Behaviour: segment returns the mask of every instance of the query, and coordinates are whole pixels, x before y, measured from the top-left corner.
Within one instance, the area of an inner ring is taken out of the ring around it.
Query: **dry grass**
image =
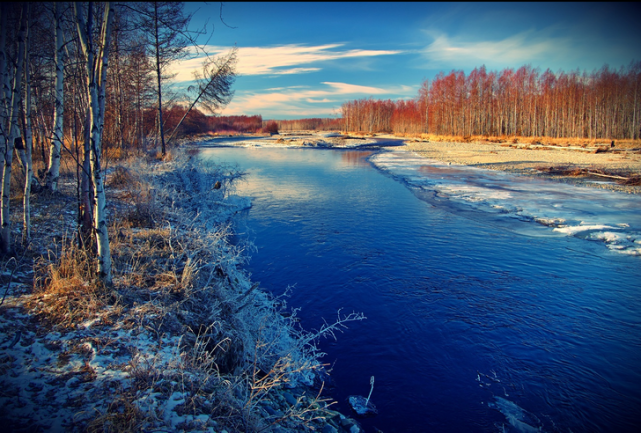
[[[145,406],[151,399],[166,399],[178,392],[185,400],[173,410],[180,416],[192,416],[180,427],[187,430],[204,428],[195,417],[205,414],[229,431],[260,431],[279,425],[296,430],[307,424],[322,428],[328,406],[325,398],[299,398],[297,403],[278,416],[265,418],[263,404],[272,404],[285,383],[298,384],[301,377],[307,378],[320,365],[315,358],[318,353],[307,334],[296,328],[294,319],[282,316],[276,300],[253,284],[239,267],[243,262],[243,249],[229,244],[230,230],[227,224],[212,225],[212,219],[235,175],[226,168],[207,171],[194,165],[182,165],[189,157],[175,153],[170,164],[140,166],[129,159],[108,171],[107,182],[113,219],[108,226],[114,273],[113,287],[104,287],[96,277],[94,251],[80,247],[73,233],[54,243],[56,247],[37,260],[34,292],[24,305],[40,320],[42,332],[53,331],[72,334],[77,329],[110,332],[122,330],[129,335],[144,334],[148,340],[157,342],[157,351],[132,351],[130,361],[122,367],[129,377],[84,428],[91,432],[137,431],[160,428],[164,421],[153,408]],[[86,362],[78,373],[84,381],[101,382],[93,366]],[[83,344],[79,343],[59,354],[58,363],[62,368]],[[168,337],[177,342],[170,358],[161,348]],[[97,347],[118,343],[101,342]],[[55,212],[45,217],[58,218]],[[61,199],[47,196],[47,200]]]
[[[614,171],[596,167],[557,166],[539,166],[535,168],[541,172],[552,175],[574,177],[600,177],[613,179],[620,185],[634,186],[641,185],[641,176],[637,174],[632,174]]]
[[[466,143],[470,142],[485,143],[512,144],[541,145],[563,147],[575,147],[592,148],[602,146],[609,146],[614,142],[615,148],[624,149],[632,149],[641,148],[641,139],[623,139],[619,140],[605,139],[567,138],[539,137],[529,137],[502,135],[500,136],[478,135],[467,136],[455,135],[443,135],[419,133],[409,133],[405,134],[394,134],[400,137],[418,139],[423,141],[442,142],[459,142]]]
[[[28,301],[27,306],[34,309],[37,315],[54,326],[63,328],[74,328],[80,323],[92,319],[109,311],[109,316],[117,315],[123,310],[118,304],[119,298],[116,293],[103,285],[95,276],[96,263],[89,250],[79,247],[73,238],[66,237],[61,241],[60,252],[50,251],[49,257],[43,257],[36,262],[35,295]]]
[[[134,399],[131,392],[121,390],[116,393],[114,398],[104,413],[99,413],[86,427],[87,433],[133,433],[143,431],[143,426],[150,421],[149,416],[142,411],[137,405],[133,403]]]

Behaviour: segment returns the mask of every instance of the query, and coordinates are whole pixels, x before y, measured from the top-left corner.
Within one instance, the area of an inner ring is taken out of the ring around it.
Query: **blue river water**
[[[262,287],[277,294],[294,284],[289,306],[299,308],[302,327],[311,330],[335,319],[338,310],[363,312],[368,319],[353,323],[336,339],[321,340],[324,362],[331,364],[332,397],[338,401],[336,408],[349,414],[348,395],[369,395],[371,375],[376,377],[371,400],[378,408],[378,416],[359,420],[367,432],[491,431],[599,431],[636,432],[641,424],[641,258],[612,252],[600,242],[554,233],[552,228],[522,230],[517,226],[538,223],[516,219],[504,225],[482,207],[469,209],[424,197],[426,185],[414,189],[411,181],[375,167],[370,161],[381,156],[372,150],[336,150],[220,147],[201,150],[202,159],[236,165],[247,174],[237,186],[236,194],[251,197],[253,205],[236,224],[240,236],[256,244],[247,268]],[[555,184],[563,194],[568,185]]]

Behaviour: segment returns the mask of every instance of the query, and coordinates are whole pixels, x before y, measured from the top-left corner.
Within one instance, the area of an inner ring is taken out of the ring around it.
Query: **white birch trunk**
[[[53,127],[50,149],[48,168],[45,182],[48,189],[53,192],[57,191],[58,185],[63,134],[64,102],[63,79],[64,81],[64,52],[62,24],[62,2],[55,2],[55,22],[56,34],[55,38],[56,42],[55,63],[56,76],[55,85],[55,105]]]
[[[9,115],[9,127],[8,140],[6,140],[2,181],[2,191],[1,208],[2,224],[0,230],[0,251],[4,254],[8,254],[12,252],[11,239],[10,208],[10,184],[14,145],[14,141],[19,135],[18,118],[24,59],[24,52],[26,32],[26,5],[23,5],[21,22],[18,37],[18,55],[17,64],[13,75],[14,77]],[[5,63],[5,70],[9,66]],[[6,74],[6,79],[8,79],[9,74]]]
[[[87,25],[84,20],[82,4],[75,3],[77,19],[77,28],[86,62],[87,76],[87,85],[91,126],[90,149],[91,172],[94,188],[94,230],[96,237],[98,260],[98,275],[105,284],[110,285],[112,281],[112,270],[106,213],[106,200],[101,169],[101,144],[104,114],[104,104],[109,43],[110,29],[113,19],[113,7],[110,2],[106,4],[101,27],[100,44],[100,52],[97,54],[92,39],[93,17],[93,6],[90,2]]]
[[[9,88],[8,67],[6,48],[6,41],[7,21],[4,3],[0,3],[0,171],[4,164],[7,149],[8,133],[8,107],[10,100],[7,99],[10,94]],[[3,222],[0,214],[0,228]],[[0,182],[2,176],[0,174]]]
[[[30,11],[30,5],[27,3],[27,39],[25,49],[25,104],[24,109],[25,131],[24,144],[26,157],[25,166],[25,180],[23,202],[23,244],[27,244],[31,240],[30,223],[30,200],[31,188],[33,177],[32,151],[33,145],[33,139],[31,119],[31,97],[30,74],[29,56],[31,44],[30,29],[31,20]]]

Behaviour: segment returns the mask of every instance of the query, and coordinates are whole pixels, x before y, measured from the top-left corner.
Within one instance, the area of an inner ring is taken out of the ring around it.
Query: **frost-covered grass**
[[[262,431],[323,429],[324,425],[357,427],[329,408],[330,401],[317,392],[310,392],[313,386],[322,386],[320,355],[315,343],[321,335],[331,334],[350,321],[363,319],[360,314],[339,315],[335,323],[327,325],[314,335],[297,327],[295,314],[283,314],[287,303],[260,289],[242,268],[246,255],[242,247],[231,244],[229,218],[236,212],[251,205],[248,200],[233,196],[233,182],[241,175],[233,167],[201,166],[194,155],[174,151],[168,163],[146,162],[141,159],[110,170],[107,179],[110,197],[110,237],[114,267],[114,287],[105,287],[96,280],[94,258],[67,233],[33,262],[33,279],[15,283],[0,310],[0,418],[15,431]],[[7,275],[13,264],[3,262]]]

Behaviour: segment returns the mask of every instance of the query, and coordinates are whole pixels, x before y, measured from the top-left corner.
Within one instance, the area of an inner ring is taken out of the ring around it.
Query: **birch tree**
[[[237,48],[235,47],[226,55],[219,58],[214,58],[204,63],[202,73],[195,72],[195,78],[198,85],[189,87],[190,91],[196,90],[198,92],[196,97],[174,129],[167,141],[169,143],[193,107],[200,102],[206,109],[212,113],[229,104],[232,100],[233,94],[232,86],[235,80],[236,75],[237,53]]]
[[[55,64],[55,104],[53,126],[49,156],[49,161],[45,181],[46,187],[53,192],[57,191],[58,187],[58,183],[63,135],[64,101],[64,45],[62,23],[62,2],[55,2],[54,20],[55,28],[55,38],[56,46],[54,62]]]
[[[101,171],[102,137],[104,122],[105,91],[107,75],[111,28],[113,22],[114,10],[114,5],[108,1],[105,5],[104,12],[100,28],[98,43],[96,44],[93,37],[94,29],[94,6],[91,1],[88,6],[88,12],[85,19],[84,6],[80,3],[74,3],[76,15],[76,25],[86,68],[86,88],[89,104],[90,132],[89,143],[91,176],[93,184],[94,201],[93,206],[93,229],[96,239],[98,262],[98,276],[105,284],[110,285],[112,281],[112,267],[106,215],[106,201],[103,176]]]
[[[9,123],[9,117],[8,106],[10,93],[9,86],[9,61],[6,48],[7,18],[8,11],[5,2],[0,4],[0,168],[3,174],[8,149],[9,133],[8,129]],[[4,197],[4,179],[1,175],[2,179],[0,205],[0,253],[7,254],[10,249],[10,238],[5,239],[5,226],[9,227],[9,220],[5,218],[5,203],[7,207],[7,218],[8,216],[9,197]]]
[[[24,148],[25,156],[24,160],[25,172],[25,179],[23,199],[23,243],[25,244],[29,242],[31,238],[30,207],[30,198],[33,176],[33,163],[32,158],[33,138],[31,120],[31,96],[30,65],[30,49],[32,37],[30,33],[31,25],[31,5],[27,3],[27,30],[25,48],[25,73],[24,71],[25,87],[24,106],[23,110],[24,118]]]
[[[17,40],[17,51],[15,67],[8,61],[6,46],[6,10],[3,6],[1,21],[2,25],[0,37],[0,72],[2,76],[3,100],[0,116],[2,120],[0,142],[0,151],[3,164],[1,210],[0,251],[4,254],[12,253],[10,214],[10,189],[13,154],[16,142],[21,142],[18,124],[18,118],[21,100],[21,93],[25,52],[25,43],[27,27],[27,4],[22,4],[20,12],[21,16]],[[6,93],[11,88],[10,97]]]

